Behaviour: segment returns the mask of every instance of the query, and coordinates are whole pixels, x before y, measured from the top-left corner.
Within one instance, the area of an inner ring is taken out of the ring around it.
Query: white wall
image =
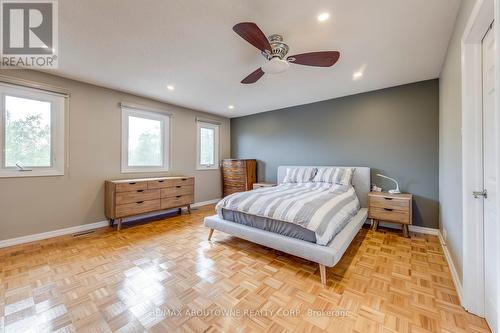
[[[463,247],[462,236],[462,184],[461,179],[462,175],[461,156],[461,101],[462,97],[461,90],[461,38],[466,24],[475,4],[476,0],[462,0],[454,31],[450,42],[440,78],[439,146],[439,174],[440,220],[440,228],[442,233],[446,230],[447,237],[446,242],[461,282],[463,277],[462,270]]]

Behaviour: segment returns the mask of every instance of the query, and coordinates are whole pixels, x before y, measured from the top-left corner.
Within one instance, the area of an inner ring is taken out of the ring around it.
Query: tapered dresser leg
[[[215,230],[211,228],[210,230],[209,228],[208,241],[210,241],[214,231]]]
[[[404,237],[410,238],[409,237],[409,226],[407,224],[403,224],[403,233]]]
[[[379,221],[374,219],[373,222],[373,229],[376,231],[378,228]]]
[[[187,209],[189,214],[191,214],[191,206],[189,205],[188,204]]]
[[[123,220],[121,217],[119,220],[118,218],[117,230],[121,230],[122,224],[122,220]]]
[[[112,227],[113,227],[114,221],[114,219],[110,218],[109,221],[109,226]]]
[[[319,264],[321,280],[321,283],[324,285],[326,285],[326,267],[323,265]]]

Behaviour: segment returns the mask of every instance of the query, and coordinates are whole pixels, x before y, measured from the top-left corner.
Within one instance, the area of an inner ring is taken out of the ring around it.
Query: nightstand
[[[254,183],[253,185],[253,189],[255,189],[267,187],[273,187],[277,185],[274,183],[266,183],[262,182],[260,183]]]
[[[380,220],[383,221],[402,224],[403,233],[405,237],[409,237],[409,230],[408,226],[412,224],[412,194],[392,194],[385,192],[371,192],[368,194],[369,200],[369,210],[368,217],[372,219],[374,228],[376,231]]]

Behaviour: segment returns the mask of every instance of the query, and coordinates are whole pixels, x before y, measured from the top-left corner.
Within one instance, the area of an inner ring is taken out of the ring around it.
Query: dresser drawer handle
[[[143,201],[138,201],[140,202],[136,202],[136,204],[141,204],[145,202]]]
[[[131,182],[128,184],[133,185],[137,184],[135,183],[137,182]]]
[[[384,210],[389,211],[393,211],[393,209],[385,208],[384,209]]]
[[[180,179],[183,181],[184,181],[188,180],[185,178]]]
[[[176,188],[181,188],[183,186],[176,186]]]
[[[384,197],[385,200],[393,200],[393,198]]]
[[[160,180],[157,182],[162,183],[164,182],[164,180]]]
[[[182,196],[179,195],[177,196],[176,197],[176,198],[180,198]]]
[[[142,193],[140,192],[144,192],[144,190],[137,190],[137,192]]]

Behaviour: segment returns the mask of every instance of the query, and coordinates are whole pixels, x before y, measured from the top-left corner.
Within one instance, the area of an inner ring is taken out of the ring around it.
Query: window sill
[[[221,169],[217,166],[218,167],[197,167],[196,170],[199,171],[210,171],[217,170]]]
[[[64,176],[64,171],[52,169],[39,170],[33,169],[35,170],[29,171],[7,170],[1,170],[0,173],[0,178],[15,178],[36,177],[43,177],[60,176]]]
[[[136,169],[123,169],[122,168],[121,173],[125,174],[128,173],[154,173],[163,172],[167,172],[170,170],[167,168],[138,168]]]

